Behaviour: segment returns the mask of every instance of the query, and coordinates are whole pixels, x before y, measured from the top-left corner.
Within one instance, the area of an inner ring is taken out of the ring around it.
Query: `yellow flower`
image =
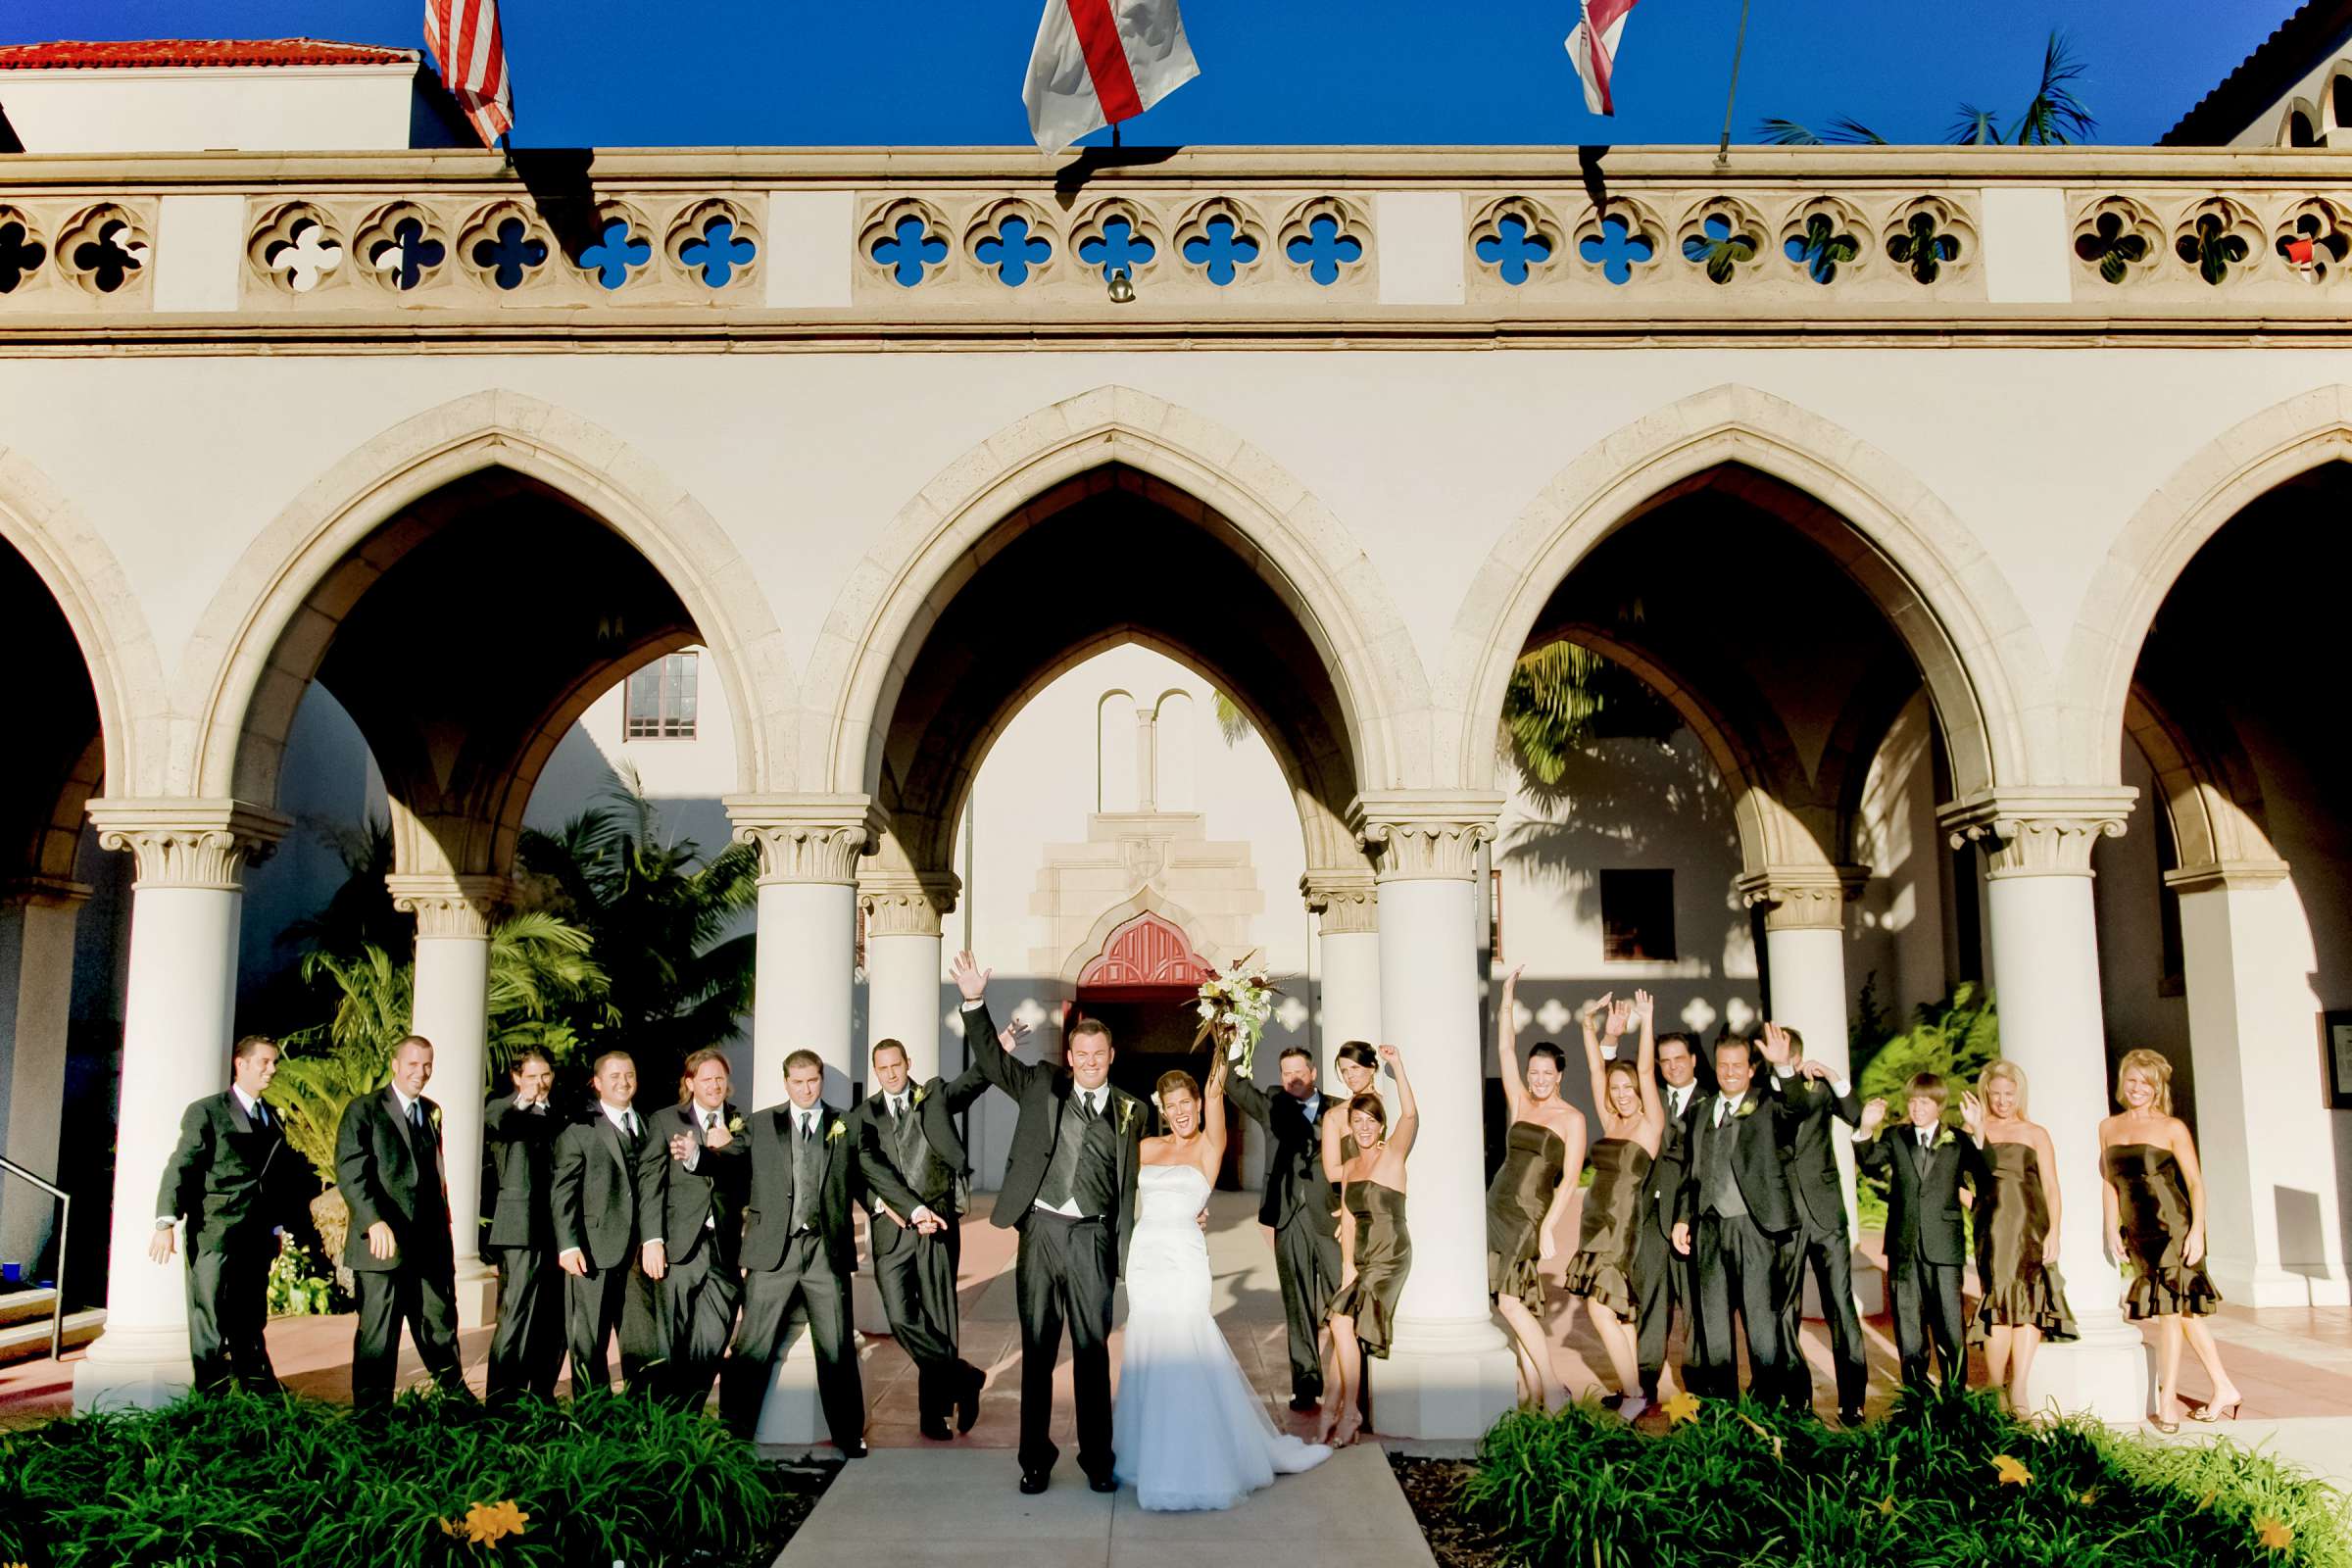
[[[915,1089],[911,1102],[915,1105],[921,1105],[927,1094],[928,1085],[922,1085]]]
[[[746,1125],[743,1117],[739,1114],[734,1116],[728,1121],[727,1126],[730,1133],[740,1135],[745,1131]]]
[[[1993,1457],[1991,1463],[1996,1472],[1999,1485],[2029,1486],[2033,1478],[2032,1473],[2022,1461],[2006,1454]]]
[[[1699,1396],[1686,1389],[1660,1406],[1672,1425],[1678,1425],[1696,1420],[1701,1403]]]
[[[2084,1506],[2096,1505],[2100,1494],[2099,1489],[2094,1487],[2085,1491],[2079,1494],[2078,1501]]]
[[[2256,1519],[2255,1524],[2258,1542],[2271,1551],[2285,1551],[2291,1547],[2295,1538],[2293,1530],[2282,1522],[2275,1518],[2264,1516]]]
[[[826,1136],[828,1141],[843,1137],[846,1131],[846,1123],[836,1120],[829,1129]]]
[[[494,1504],[472,1503],[462,1521],[442,1519],[441,1528],[453,1538],[462,1538],[476,1545],[494,1545],[506,1537],[523,1535],[529,1517],[512,1499]]]
[[[1876,1503],[1877,1509],[1886,1517],[1891,1518],[1896,1510],[1896,1502],[1894,1496],[1890,1494]]]

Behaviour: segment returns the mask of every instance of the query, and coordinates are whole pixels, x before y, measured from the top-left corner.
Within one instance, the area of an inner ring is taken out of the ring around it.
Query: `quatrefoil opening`
[[[394,202],[371,213],[356,231],[351,249],[360,274],[399,295],[414,291],[432,279],[449,256],[448,236],[435,215],[416,203]]]
[[[1932,197],[1916,200],[1898,211],[1885,235],[1883,247],[1886,256],[1923,287],[1949,278],[1973,263],[1976,237],[1972,227],[1949,203]]]
[[[1175,236],[1178,255],[1187,268],[1204,277],[1213,287],[1228,287],[1257,264],[1264,254],[1264,231],[1251,210],[1227,197],[1215,197],[1195,206],[1178,224]]]
[[[37,272],[49,256],[47,247],[40,241],[29,220],[17,209],[0,203],[0,294],[13,293]]]
[[[460,238],[459,255],[464,266],[484,284],[501,292],[515,292],[543,271],[553,251],[545,231],[533,214],[510,200],[494,203],[475,215]]]
[[[296,202],[279,205],[263,219],[248,241],[248,256],[257,272],[276,287],[297,295],[312,293],[340,273],[347,258],[346,248],[325,215],[308,203]]]
[[[1563,235],[1547,209],[1525,197],[1509,197],[1492,204],[1471,226],[1472,252],[1477,262],[1506,286],[1521,287],[1533,276],[1556,263],[1564,249]]]
[[[2119,286],[2135,277],[2146,275],[2161,250],[2161,229],[2145,208],[2126,197],[2105,197],[2085,213],[2076,226],[2073,247],[2077,259],[2108,285]]]
[[[1862,270],[1867,252],[1863,237],[1869,230],[1860,214],[1836,198],[1819,198],[1799,209],[1781,231],[1782,253],[1810,282],[1827,287],[1840,275]]]
[[[103,202],[76,215],[60,233],[56,249],[69,276],[86,291],[102,296],[116,294],[145,273],[152,255],[150,234],[139,219],[123,207]]]
[[[1318,286],[1327,288],[1361,270],[1369,254],[1369,222],[1353,205],[1333,196],[1313,198],[1294,209],[1284,222],[1279,238],[1279,250],[1292,267]]]
[[[1711,283],[1727,285],[1761,253],[1764,230],[1760,218],[1742,204],[1719,199],[1701,206],[1685,223],[1678,237],[1679,249],[1686,262],[1699,269]]]
[[[2233,275],[2243,275],[2258,264],[2261,252],[2261,236],[2244,208],[2228,198],[2214,197],[2194,206],[2175,231],[2174,252],[2209,286],[2221,286]]]
[[[650,228],[641,212],[622,202],[606,202],[599,207],[592,222],[593,238],[580,249],[574,261],[589,280],[608,292],[619,290],[644,272],[655,255]]]
[[[1576,229],[1576,251],[1582,263],[1600,271],[1604,280],[1613,286],[1627,286],[1637,270],[1655,267],[1661,254],[1660,226],[1653,215],[1631,201],[1616,199],[1588,212]]]
[[[2277,233],[2273,249],[2295,274],[2314,284],[2325,280],[2332,267],[2341,267],[2352,247],[2352,237],[2346,234],[2342,212],[2332,201],[2314,197],[2295,205]]]
[[[672,226],[665,247],[672,261],[692,280],[713,290],[725,288],[751,275],[760,249],[759,237],[742,211],[729,201],[710,200],[691,207]]]
[[[946,226],[937,212],[926,203],[904,199],[887,203],[872,214],[860,232],[858,252],[883,277],[901,288],[914,289],[946,269],[951,253]]]
[[[1049,272],[1057,254],[1051,222],[1032,203],[1016,200],[995,202],[983,210],[967,227],[965,245],[975,265],[1005,288],[1020,288]]]
[[[1130,280],[1139,279],[1159,263],[1165,248],[1156,223],[1141,209],[1124,199],[1114,198],[1093,206],[1073,233],[1071,250],[1081,264],[1106,281],[1115,273],[1124,272]]]

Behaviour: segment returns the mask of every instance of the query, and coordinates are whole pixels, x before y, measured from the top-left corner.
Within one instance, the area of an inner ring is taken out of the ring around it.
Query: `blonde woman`
[[[1970,1341],[1984,1346],[1987,1380],[2016,1411],[2027,1406],[2034,1356],[2042,1343],[2070,1341],[2078,1337],[2056,1263],[2063,1207],[2049,1132],[2026,1118],[2028,1085],[2025,1073],[2013,1062],[1997,1059],[1982,1069],[1975,1092],[1962,1096],[1963,1120],[1982,1145],[1994,1179],[1986,1200],[1974,1213],[1979,1274],[1984,1294],[1969,1331]]]
[[[2206,1193],[2192,1137],[2185,1124],[2172,1114],[2169,1060],[2153,1051],[2133,1050],[2121,1058],[2115,1096],[2124,1110],[2101,1121],[2099,1132],[2107,1251],[2113,1261],[2132,1267],[2122,1304],[2130,1320],[2155,1322],[2160,1375],[2155,1425],[2160,1432],[2177,1432],[2181,1412],[2178,1382],[2183,1340],[2194,1350],[2211,1383],[2212,1395],[2195,1419],[2207,1421],[2235,1417],[2243,1400],[2222,1364],[2215,1342],[2203,1321],[2222,1301],[2206,1271]]]
[[[1396,1080],[1398,1110],[1393,1129],[1380,1097],[1367,1091],[1354,1094],[1346,1109],[1355,1152],[1346,1159],[1328,1158],[1327,1173],[1342,1192],[1343,1281],[1328,1309],[1332,1345],[1318,1440],[1340,1446],[1354,1442],[1364,1422],[1358,1399],[1365,1354],[1386,1358],[1392,1338],[1396,1308],[1411,1262],[1411,1244],[1406,1222],[1406,1160],[1417,1133],[1417,1105],[1396,1047],[1384,1045],[1379,1052]],[[1328,1156],[1339,1153],[1337,1143],[1327,1145]]]
[[[1642,1191],[1664,1130],[1665,1110],[1655,1083],[1654,1004],[1648,992],[1637,990],[1630,1004],[1605,998],[1583,1015],[1583,1044],[1601,1138],[1590,1149],[1594,1180],[1584,1200],[1578,1249],[1567,1267],[1564,1287],[1572,1303],[1582,1298],[1619,1383],[1619,1415],[1631,1422],[1646,1408],[1639,1379],[1633,1254],[1643,1215]],[[1604,1059],[1636,1022],[1640,1029],[1637,1060]],[[1594,1017],[1605,1006],[1605,1043],[1595,1035]]]
[[[1565,1061],[1559,1047],[1543,1041],[1529,1048],[1523,1075],[1516,1048],[1516,984],[1522,970],[1514,968],[1503,982],[1497,1025],[1501,1081],[1509,1115],[1505,1155],[1487,1191],[1486,1210],[1489,1291],[1513,1339],[1521,1400],[1552,1409],[1569,1402],[1570,1394],[1555,1372],[1544,1315],[1545,1301],[1541,1266],[1558,1254],[1557,1228],[1577,1188],[1571,1174],[1581,1170],[1587,1143],[1586,1117],[1560,1097]],[[1594,1012],[1609,1005],[1606,997],[1585,1008],[1584,1027],[1591,1052]]]

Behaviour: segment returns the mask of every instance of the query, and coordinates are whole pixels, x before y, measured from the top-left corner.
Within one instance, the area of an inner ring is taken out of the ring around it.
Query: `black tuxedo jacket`
[[[781,1266],[790,1239],[795,1191],[793,1163],[793,1108],[789,1102],[760,1110],[747,1120],[746,1151],[750,1171],[741,1262],[746,1270],[764,1272]],[[858,1156],[847,1121],[829,1105],[822,1105],[819,1134],[823,1160],[814,1223],[832,1271],[845,1281],[857,1271],[850,1208],[857,1192]]]
[[[983,1004],[964,1012],[965,1035],[975,1061],[991,1083],[1014,1100],[1020,1111],[1004,1178],[990,1218],[998,1227],[1014,1228],[1027,1220],[1051,1159],[1062,1108],[1075,1084],[1068,1069],[1044,1063],[1025,1063],[1001,1048],[987,1006]],[[1137,1201],[1140,1147],[1148,1118],[1142,1102],[1110,1086],[1105,1107],[1119,1146],[1118,1200],[1104,1219],[1117,1241],[1116,1256],[1122,1273],[1133,1231]]]
[[[751,1170],[745,1151],[750,1120],[723,1149],[701,1148],[693,1170],[671,1156],[667,1143],[673,1135],[696,1136],[701,1108],[690,1102],[657,1111],[644,1120],[650,1135],[639,1160],[638,1185],[649,1205],[658,1205],[658,1220],[644,1235],[644,1240],[662,1239],[667,1261],[674,1264],[687,1258],[707,1235],[714,1240],[721,1261],[732,1267],[739,1251],[741,1217]],[[721,1124],[730,1127],[742,1114],[730,1101],[720,1109]]]
[[[1958,1266],[1965,1258],[1963,1218],[1957,1193],[1965,1183],[1981,1201],[1992,1185],[1991,1171],[1972,1137],[1940,1127],[1932,1151],[1923,1157],[1913,1128],[1907,1123],[1883,1126],[1877,1136],[1858,1148],[1859,1162],[1867,1169],[1890,1173],[1886,1248],[1890,1266],[1898,1258],[1918,1256],[1932,1263]]]
[[[893,1222],[878,1213],[875,1203],[886,1204],[904,1221],[917,1207],[929,1207],[943,1219],[953,1222],[953,1186],[936,1193],[916,1193],[906,1183],[890,1155],[891,1124],[885,1095],[877,1090],[851,1111],[851,1136],[857,1145],[858,1179],[863,1194],[868,1195],[869,1230],[877,1256],[893,1253],[914,1234],[907,1225]],[[933,1152],[956,1177],[969,1177],[968,1153],[954,1118],[989,1088],[990,1081],[975,1062],[952,1083],[938,1076],[909,1088],[917,1098],[912,1109]],[[987,1042],[991,1050],[999,1049],[993,1038]]]
[[[1802,1223],[1812,1232],[1826,1234],[1843,1231],[1845,1222],[1842,1193],[1834,1152],[1838,1141],[1849,1138],[1849,1130],[1861,1121],[1861,1106],[1850,1086],[1842,1097],[1826,1081],[1816,1081],[1799,1074],[1781,1082],[1778,1092],[1790,1110],[1781,1123],[1788,1185]]]
[[[304,1180],[305,1162],[289,1149],[275,1108],[267,1127],[256,1124],[230,1090],[190,1102],[183,1114],[178,1142],[163,1172],[155,1215],[186,1219],[188,1248],[217,1248],[233,1236],[243,1239],[281,1227],[298,1232],[308,1228],[309,1183]]]
[[[1658,1152],[1645,1180],[1646,1215],[1661,1236],[1670,1240],[1680,1205],[1681,1190],[1687,1173],[1692,1116],[1707,1095],[1694,1083],[1683,1115],[1677,1118],[1672,1112],[1671,1089],[1662,1084],[1658,1087],[1665,1118],[1661,1132]]]
[[[592,1109],[589,1119],[566,1126],[557,1141],[552,1199],[554,1239],[559,1253],[577,1249],[600,1271],[630,1263],[640,1243],[661,1234],[661,1193],[645,1193],[640,1184],[637,1165],[620,1132],[599,1104]],[[640,1113],[639,1122],[649,1148],[656,1141],[651,1119]]]
[[[1790,1115],[1788,1102],[1765,1086],[1770,1073],[1759,1073],[1741,1105],[1746,1114],[1734,1113],[1719,1131],[1713,1124],[1719,1093],[1694,1098],[1690,1114],[1686,1166],[1677,1212],[1678,1220],[1694,1225],[1704,1206],[1702,1178],[1712,1142],[1721,1138],[1733,1139],[1730,1165],[1751,1219],[1762,1230],[1779,1236],[1795,1228],[1796,1212],[1781,1154],[1782,1126]]]
[[[1235,1075],[1227,1079],[1226,1099],[1267,1130],[1271,1147],[1259,1222],[1277,1228],[1301,1220],[1321,1236],[1337,1235],[1336,1196],[1323,1168],[1321,1140],[1317,1125],[1309,1120],[1304,1103],[1286,1090],[1271,1093]],[[1338,1114],[1342,1104],[1326,1094],[1322,1099],[1322,1115]]]
[[[482,1214],[490,1223],[488,1245],[501,1249],[543,1250],[553,1245],[551,1200],[555,1143],[565,1125],[551,1106],[535,1111],[521,1109],[510,1093],[489,1100],[484,1112],[484,1179],[482,1185]]]
[[[352,1101],[339,1125],[337,1143],[337,1186],[349,1209],[349,1237],[342,1261],[354,1271],[391,1272],[415,1263],[448,1263],[453,1253],[438,1107],[429,1098],[421,1099],[427,1128],[416,1136],[400,1109],[394,1090],[390,1086]],[[364,1238],[377,1220],[389,1224],[397,1246],[390,1259],[375,1258]]]

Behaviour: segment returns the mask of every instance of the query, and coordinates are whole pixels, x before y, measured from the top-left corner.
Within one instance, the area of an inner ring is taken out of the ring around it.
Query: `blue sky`
[[[1027,139],[1019,89],[1042,0],[959,0],[906,7],[797,0],[699,0],[693,5],[595,5],[576,0],[501,0],[517,93],[517,145],[1000,144]],[[1642,0],[1627,25],[1614,121],[1587,114],[1561,43],[1576,15],[1572,0],[1183,0],[1186,24],[1204,74],[1127,130],[1130,143],[1707,143],[1718,135],[1740,0]],[[1754,0],[1734,139],[1746,139],[1767,113],[1814,122],[1849,113],[1895,140],[1940,141],[1957,103],[1970,99],[2014,115],[2032,93],[2050,26],[2065,25],[2091,71],[2082,89],[2107,142],[2151,142],[2284,19],[2293,0],[2064,0],[2013,6],[1917,4],[1907,0]],[[12,0],[0,13],[0,43],[64,37],[314,36],[418,47],[421,0]]]

